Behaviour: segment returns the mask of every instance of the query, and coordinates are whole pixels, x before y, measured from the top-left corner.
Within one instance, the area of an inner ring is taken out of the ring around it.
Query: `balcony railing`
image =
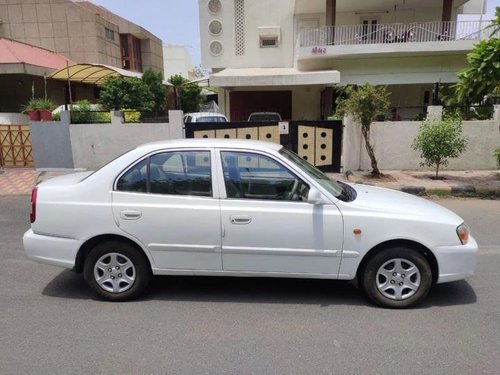
[[[490,34],[490,30],[484,30],[491,21],[451,21],[445,22],[405,23],[381,24],[373,24],[326,26],[318,28],[301,28],[299,36],[300,47],[313,46],[346,45],[373,44],[408,43],[437,42],[442,42],[462,40],[479,40],[487,38]]]

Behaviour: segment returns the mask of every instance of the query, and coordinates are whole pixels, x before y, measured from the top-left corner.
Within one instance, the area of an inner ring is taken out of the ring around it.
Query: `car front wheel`
[[[432,272],[428,262],[421,253],[413,249],[401,247],[393,247],[395,248],[384,249],[373,256],[367,263],[362,276],[362,282],[363,288],[368,297],[377,304],[383,307],[396,308],[405,308],[413,306],[423,301],[429,292],[432,284]]]
[[[148,262],[144,255],[128,243],[117,241],[110,241],[98,245],[92,250],[85,260],[84,269],[84,278],[87,283],[101,298],[113,301],[121,301],[130,300],[138,297],[148,285],[151,278],[151,270]]]

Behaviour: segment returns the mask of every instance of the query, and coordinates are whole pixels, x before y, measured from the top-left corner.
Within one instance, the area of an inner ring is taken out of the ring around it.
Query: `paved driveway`
[[[21,235],[28,228],[29,196],[0,197],[0,374],[136,373],[171,374],[423,374],[494,374],[500,372],[500,297],[498,277],[500,266],[500,201],[450,199],[437,202],[455,210],[468,221],[481,247],[477,274],[469,280],[437,286],[422,307],[403,311],[374,308],[359,291],[349,283],[315,280],[251,279],[176,277],[156,277],[150,291],[142,300],[128,303],[107,303],[96,300],[86,287],[81,276],[52,266],[36,264],[26,259],[22,251]]]

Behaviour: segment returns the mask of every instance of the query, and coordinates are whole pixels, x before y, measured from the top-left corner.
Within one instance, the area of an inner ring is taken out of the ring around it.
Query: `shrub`
[[[443,120],[437,117],[433,117],[423,122],[416,137],[413,142],[412,147],[415,150],[420,151],[421,157],[425,160],[419,164],[422,166],[436,167],[435,177],[437,180],[440,166],[444,166],[448,165],[448,159],[457,157],[466,149],[467,143],[467,139],[462,136],[462,127],[461,120],[456,118],[450,118]]]
[[[500,148],[498,148],[494,151],[494,155],[495,155],[498,168],[500,168]]]
[[[109,123],[111,120],[110,113],[104,112],[96,111],[92,109],[91,104],[88,100],[81,100],[70,106],[71,118],[71,122],[76,124],[95,123]]]
[[[127,123],[139,123],[141,119],[141,114],[140,112],[129,109],[123,109],[123,114],[124,122]]]

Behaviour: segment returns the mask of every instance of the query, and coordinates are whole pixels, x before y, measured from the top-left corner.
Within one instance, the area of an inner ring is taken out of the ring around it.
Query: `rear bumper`
[[[26,255],[31,259],[37,262],[44,263],[71,269],[74,267],[77,253],[80,246],[80,241],[73,239],[61,238],[36,234],[30,229],[23,235],[23,244]]]
[[[466,245],[448,246],[438,247],[434,249],[438,264],[439,270],[439,277],[436,283],[444,283],[463,279],[469,276],[473,275],[477,260],[478,246],[474,238],[470,236],[469,241]]]

